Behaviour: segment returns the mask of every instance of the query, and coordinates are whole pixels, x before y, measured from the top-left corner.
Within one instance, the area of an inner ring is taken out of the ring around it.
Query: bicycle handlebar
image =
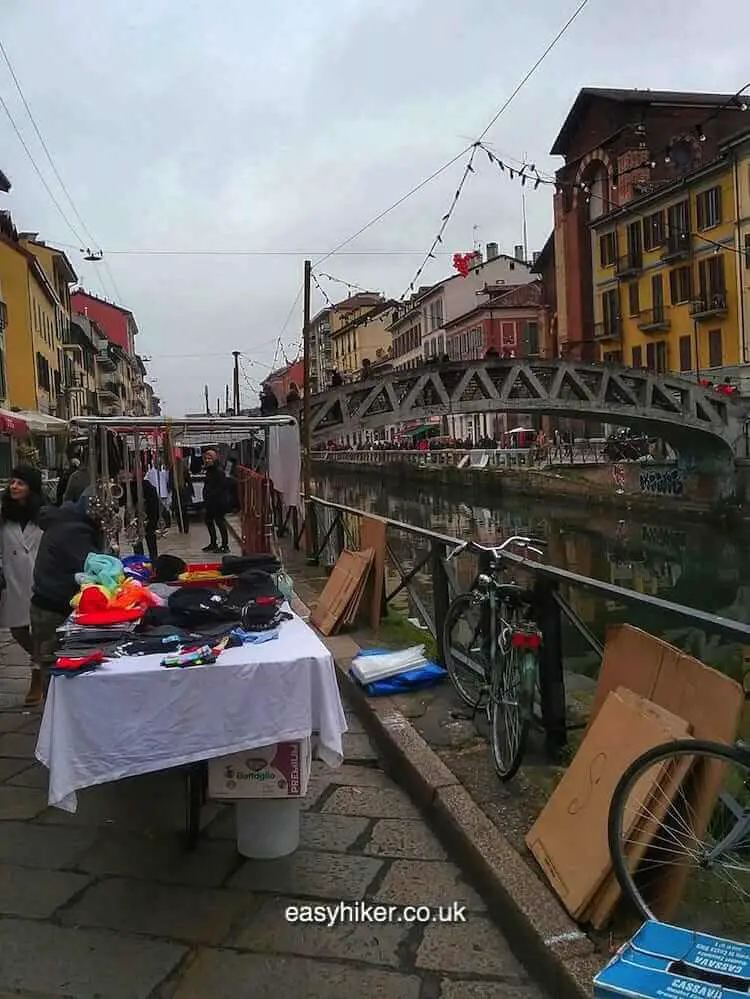
[[[541,556],[543,554],[542,547],[546,545],[545,540],[521,536],[513,536],[506,539],[498,546],[484,546],[472,541],[465,542],[457,546],[446,558],[446,563],[468,549],[484,552],[497,556],[512,545],[522,548]]]

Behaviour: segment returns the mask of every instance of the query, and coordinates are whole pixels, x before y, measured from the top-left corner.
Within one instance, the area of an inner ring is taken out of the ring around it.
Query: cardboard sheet
[[[374,553],[372,568],[366,586],[362,601],[362,607],[363,615],[367,614],[369,626],[377,632],[381,619],[385,593],[386,523],[368,516],[361,519],[360,530],[360,550],[372,549]]]
[[[372,563],[373,551],[363,553],[345,550],[341,554],[311,615],[311,622],[323,635],[328,636],[335,634],[351,612],[352,600],[360,596]]]
[[[612,793],[622,773],[637,756],[672,737],[674,732],[686,732],[685,723],[667,711],[626,690],[610,692],[570,766],[526,837],[527,845],[570,914],[578,918],[585,910],[611,870],[611,861],[607,836],[607,822]],[[637,790],[642,801],[652,789],[644,786]]]

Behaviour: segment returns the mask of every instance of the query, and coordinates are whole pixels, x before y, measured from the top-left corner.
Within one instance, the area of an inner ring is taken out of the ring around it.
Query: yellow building
[[[345,381],[353,381],[361,376],[364,361],[374,364],[386,356],[391,343],[391,336],[389,329],[396,304],[375,293],[360,293],[334,306],[331,311],[330,319],[333,366]]]
[[[698,377],[742,379],[750,359],[747,336],[748,267],[750,263],[750,227],[744,237],[745,225],[750,226],[750,133],[722,147],[719,158],[593,222],[594,311],[600,359],[659,372],[691,373]]]

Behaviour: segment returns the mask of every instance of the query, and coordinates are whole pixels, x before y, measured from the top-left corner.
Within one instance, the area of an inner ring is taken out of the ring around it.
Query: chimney
[[[517,261],[524,262],[524,250],[523,245],[517,244],[514,248],[514,256]]]
[[[499,254],[498,244],[494,242],[488,242],[486,245],[486,256],[488,261],[492,260],[497,258]]]

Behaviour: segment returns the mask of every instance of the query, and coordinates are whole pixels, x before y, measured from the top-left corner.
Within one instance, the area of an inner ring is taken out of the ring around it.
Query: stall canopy
[[[0,435],[7,435],[17,437],[27,437],[30,431],[29,425],[21,415],[6,410],[0,409]]]
[[[65,434],[68,430],[68,422],[64,420],[47,414],[29,411],[21,411],[15,414],[27,427],[27,432],[50,435]]]

